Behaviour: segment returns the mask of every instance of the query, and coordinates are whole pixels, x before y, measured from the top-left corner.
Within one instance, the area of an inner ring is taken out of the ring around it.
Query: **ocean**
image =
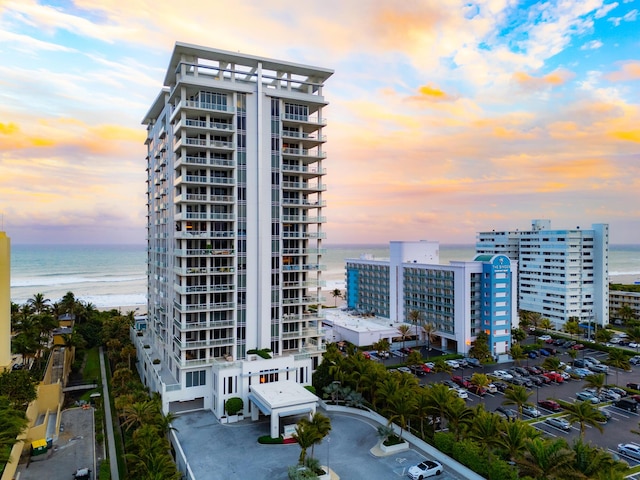
[[[94,304],[97,308],[140,307],[142,311],[146,305],[146,247],[142,245],[12,245],[11,268],[11,301],[22,304],[38,292],[53,301],[57,301],[71,290],[78,299]],[[327,290],[344,289],[344,264],[346,258],[358,258],[363,254],[368,254],[376,258],[389,258],[389,245],[323,245],[327,250],[321,259],[325,269],[322,274]],[[610,250],[610,276],[631,275],[640,278],[640,245],[611,245]],[[448,264],[450,260],[471,260],[475,254],[474,245],[442,245],[440,247],[440,263]]]

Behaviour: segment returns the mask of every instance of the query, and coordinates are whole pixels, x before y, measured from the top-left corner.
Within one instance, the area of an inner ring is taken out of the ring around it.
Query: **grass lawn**
[[[86,380],[91,380],[96,379],[99,383],[101,379],[99,357],[99,352],[98,347],[94,347],[86,352],[86,361],[85,366],[83,372],[83,378]]]

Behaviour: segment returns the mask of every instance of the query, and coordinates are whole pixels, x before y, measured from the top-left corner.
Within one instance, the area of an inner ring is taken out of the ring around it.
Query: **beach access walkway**
[[[110,397],[105,366],[103,347],[100,345],[99,355],[102,381],[105,416],[106,432],[106,437],[108,448],[108,453],[110,464],[110,475],[112,480],[119,480],[119,474],[113,427]]]

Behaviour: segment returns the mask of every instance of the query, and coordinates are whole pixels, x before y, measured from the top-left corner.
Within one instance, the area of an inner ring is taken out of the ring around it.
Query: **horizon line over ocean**
[[[147,276],[147,259],[146,244],[105,244],[99,245],[77,244],[13,244],[11,259],[11,300],[16,303],[23,303],[37,293],[41,293],[55,302],[71,290],[78,299],[91,303],[100,308],[110,308],[126,306],[146,306]],[[322,279],[326,283],[325,290],[344,289],[345,259],[359,258],[366,253],[376,259],[389,259],[389,244],[364,243],[344,244],[332,244],[322,243],[327,252],[323,254],[321,262],[325,267],[322,273]],[[640,245],[610,245],[609,276],[631,276],[640,278]],[[440,264],[447,264],[452,260],[472,260],[475,253],[475,244],[444,244],[440,243]]]

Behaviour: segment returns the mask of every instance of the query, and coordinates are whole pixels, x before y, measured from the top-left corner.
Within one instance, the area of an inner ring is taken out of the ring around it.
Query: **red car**
[[[464,379],[460,376],[453,376],[452,379],[453,383],[454,382],[461,387],[465,388],[469,388],[471,386],[470,382]]]
[[[487,389],[483,387],[474,384],[470,384],[472,385],[469,385],[468,390],[473,393],[480,396],[483,396],[487,393]]]
[[[585,348],[585,346],[583,344],[579,343],[570,347],[571,349],[576,350],[581,350]]]
[[[562,407],[556,402],[552,400],[540,400],[538,403],[539,406],[548,410],[555,412],[561,411]]]
[[[563,383],[564,379],[561,374],[551,371],[553,372],[547,372],[543,374],[544,376],[557,383]]]

